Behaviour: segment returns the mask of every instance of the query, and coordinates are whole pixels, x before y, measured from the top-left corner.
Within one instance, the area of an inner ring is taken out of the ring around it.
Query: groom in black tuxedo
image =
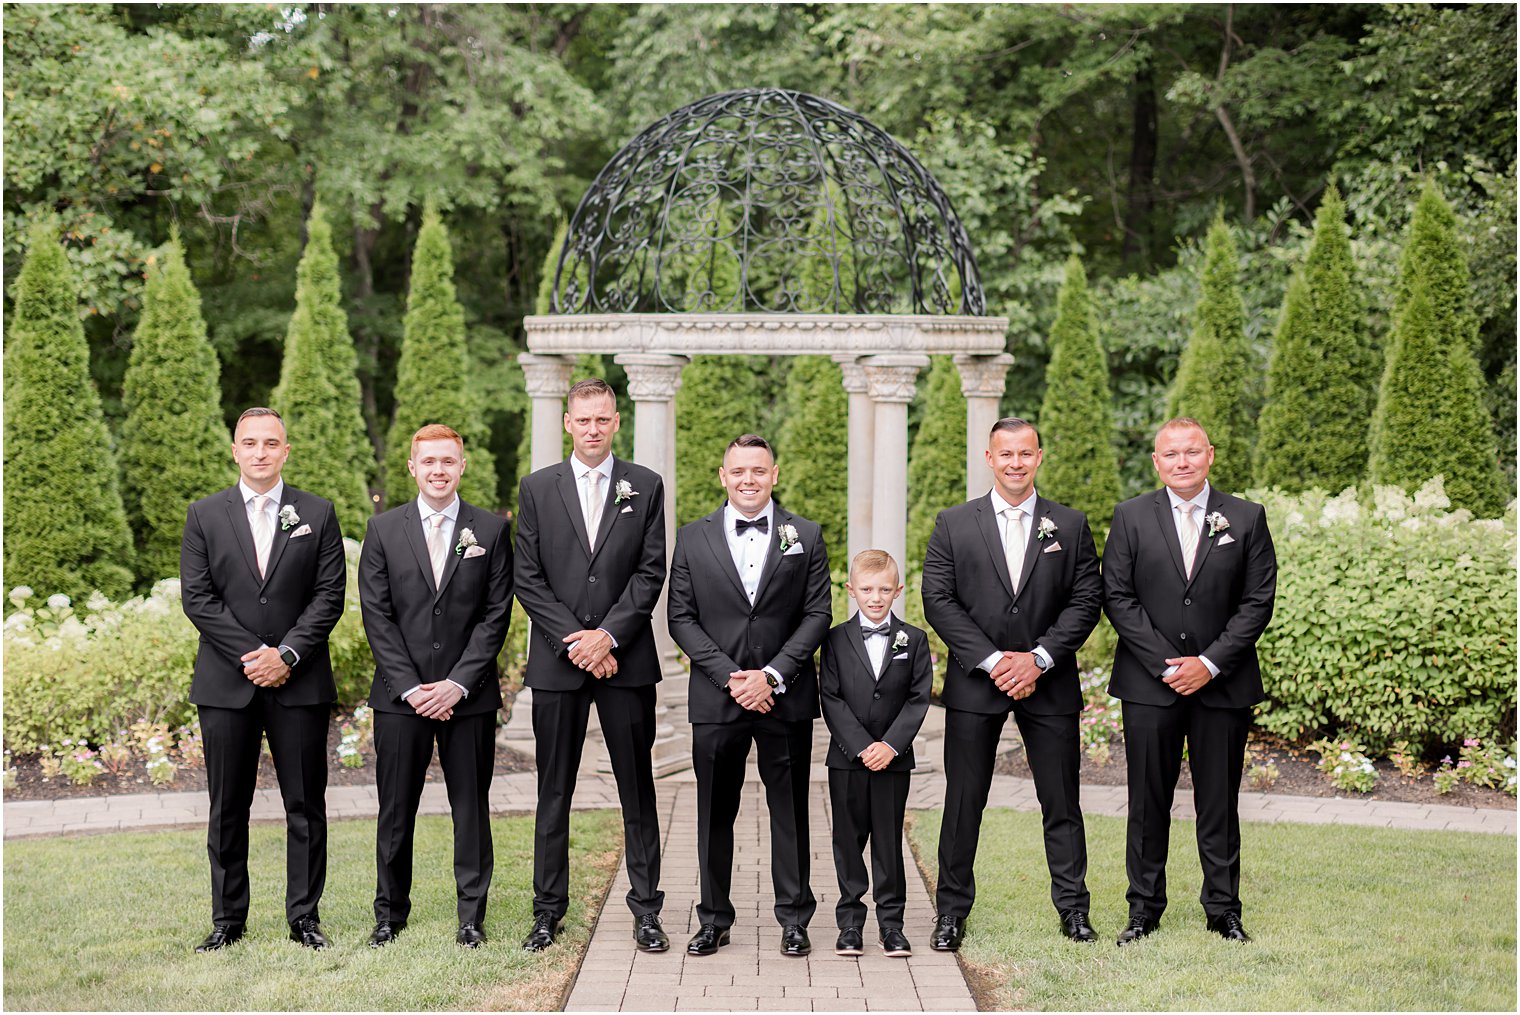
[[[621,425],[612,388],[598,378],[575,383],[568,393],[564,424],[574,448],[567,460],[534,472],[521,481],[517,517],[516,592],[532,625],[525,683],[531,689],[538,778],[538,800],[534,844],[534,924],[522,947],[535,952],[553,945],[569,901],[569,817],[591,706],[595,703],[619,792],[630,886],[626,901],[635,918],[633,937],[639,950],[663,953],[669,946],[659,918],[665,894],[659,889],[660,843],[651,756],[655,735],[656,684],[662,677],[651,621],[666,575],[663,482],[656,472],[612,456],[612,438]]]
[[[1165,878],[1171,807],[1185,747],[1194,784],[1198,849],[1203,872],[1202,902],[1208,929],[1231,941],[1249,941],[1241,920],[1238,797],[1252,707],[1265,697],[1255,645],[1273,615],[1277,569],[1275,551],[1262,506],[1213,489],[1207,481],[1215,451],[1198,421],[1180,417],[1161,426],[1152,459],[1164,488],[1118,504],[1104,554],[1105,610],[1119,637],[1109,691],[1122,701],[1128,777],[1127,891],[1130,919],[1117,944],[1123,945],[1156,931],[1167,903]]]
[[[457,489],[466,465],[462,437],[448,426],[430,423],[414,435],[407,464],[420,496],[371,520],[360,559],[358,581],[365,631],[377,665],[368,701],[373,709],[378,792],[376,921],[369,946],[386,946],[405,927],[410,913],[415,817],[436,741],[452,813],[459,944],[473,949],[485,941],[483,925],[494,862],[487,799],[494,769],[496,721],[501,699],[496,659],[509,627],[512,583],[508,530],[502,519],[457,497]]]
[[[201,722],[209,796],[208,849],[212,877],[213,929],[195,951],[219,951],[243,935],[249,903],[248,822],[260,760],[261,739],[267,737],[287,818],[286,913],[291,939],[318,950],[328,945],[319,925],[318,905],[325,885],[326,841],[327,729],[336,692],[327,639],[343,611],[346,581],[345,550],[332,503],[284,484],[280,474],[291,450],[282,419],[273,409],[250,408],[237,421],[232,451],[240,471],[239,484],[190,504],[183,536],[180,563],[182,609],[201,634],[190,692]]]
[[[922,583],[925,617],[949,647],[949,661],[941,698],[946,710],[946,798],[939,844],[938,913],[930,947],[943,951],[958,950],[975,896],[974,862],[1000,734],[1011,710],[1018,726],[1041,807],[1051,893],[1064,936],[1083,943],[1096,940],[1088,918],[1085,832],[1079,802],[1080,747],[1078,721],[1083,705],[1075,654],[1100,619],[1102,588],[1094,541],[1084,514],[1037,495],[1034,484],[1043,455],[1037,430],[1023,419],[1006,418],[993,425],[985,458],[996,482],[990,494],[940,512],[927,548]]]
[[[757,435],[743,435],[729,444],[718,474],[728,499],[717,511],[680,528],[672,561],[668,607],[670,634],[691,659],[688,712],[692,727],[693,764],[698,786],[699,930],[688,942],[688,954],[709,955],[728,942],[736,911],[730,899],[734,843],[733,826],[739,809],[750,747],[754,743],[770,816],[775,917],[782,926],[781,952],[790,956],[806,956],[811,950],[806,928],[817,906],[809,884],[808,795],[814,720],[820,711],[813,655],[831,625],[831,589],[827,555],[818,524],[782,509],[770,496],[779,473],[769,444]]]

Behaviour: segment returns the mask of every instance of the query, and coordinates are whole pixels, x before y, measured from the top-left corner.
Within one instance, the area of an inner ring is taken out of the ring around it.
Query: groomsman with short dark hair
[[[1171,808],[1185,749],[1194,785],[1198,849],[1203,872],[1202,902],[1208,929],[1230,941],[1249,942],[1241,920],[1238,797],[1252,707],[1265,697],[1255,645],[1272,618],[1277,570],[1275,551],[1262,506],[1219,491],[1207,482],[1215,451],[1197,420],[1178,417],[1159,428],[1152,459],[1164,488],[1118,504],[1104,551],[1105,610],[1119,637],[1109,691],[1122,701],[1128,777],[1127,867],[1129,922],[1116,941],[1121,946],[1153,933],[1167,904],[1166,872]]]

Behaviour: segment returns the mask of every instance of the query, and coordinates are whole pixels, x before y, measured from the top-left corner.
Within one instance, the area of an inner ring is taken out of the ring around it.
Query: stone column
[[[843,373],[843,386],[848,394],[847,465],[848,541],[845,559],[839,561],[837,548],[829,548],[835,566],[847,566],[857,553],[871,546],[873,521],[872,507],[875,410],[869,395],[865,367],[854,356],[836,356]]]
[[[1005,388],[1007,370],[1014,360],[1010,354],[1004,353],[993,356],[956,355],[955,361],[961,376],[961,389],[967,403],[966,487],[968,500],[984,495],[992,488],[992,478],[985,459],[989,431],[1000,417],[1000,401]]]
[[[664,479],[666,557],[667,569],[674,547],[676,495],[675,482],[676,423],[674,397],[681,384],[681,371],[688,361],[687,357],[640,353],[615,356],[615,361],[626,370],[629,394],[634,403],[634,460],[657,473]],[[691,764],[687,737],[686,708],[688,675],[680,661],[680,653],[669,633],[666,611],[668,580],[655,607],[652,624],[664,679],[657,687],[656,738],[652,757],[656,776],[685,769]]]
[[[521,353],[518,358],[525,375],[526,389],[531,401],[531,441],[530,470],[537,470],[562,460],[564,397],[570,385],[574,363],[569,357]]]
[[[873,355],[861,361],[866,377],[869,397],[874,406],[874,432],[871,546],[890,552],[906,573],[909,565],[905,558],[906,543],[908,442],[907,437],[907,411],[916,391],[917,374],[931,362],[926,355]]]

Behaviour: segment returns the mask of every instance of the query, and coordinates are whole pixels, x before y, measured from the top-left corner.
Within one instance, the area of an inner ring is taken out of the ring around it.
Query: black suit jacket
[[[512,587],[512,558],[505,521],[462,500],[449,545],[459,547],[463,529],[470,529],[483,553],[465,557],[469,550],[449,553],[439,588],[434,588],[432,569],[416,499],[370,519],[357,575],[365,631],[377,665],[369,697],[370,706],[381,711],[415,714],[400,695],[421,684],[449,678],[464,687],[468,695],[454,706],[456,716],[494,711],[501,703],[497,658],[508,632]]]
[[[1225,494],[1211,487],[1205,515],[1221,513],[1230,526],[1209,537],[1206,523],[1201,532],[1191,579],[1186,578],[1171,505],[1165,488],[1118,504],[1103,558],[1105,610],[1119,637],[1109,692],[1123,700],[1154,705],[1170,705],[1182,697],[1160,680],[1167,658],[1203,655],[1220,668],[1220,674],[1195,694],[1201,703],[1217,707],[1246,707],[1264,700],[1263,686],[1255,647],[1274,611],[1277,564],[1263,506]]]
[[[604,629],[617,641],[613,653],[620,667],[606,683],[629,688],[653,684],[662,678],[650,620],[666,577],[663,481],[657,473],[631,462],[614,458],[612,483],[608,487],[594,550],[590,550],[575,475],[568,459],[525,476],[520,485],[517,520],[515,572],[517,598],[533,623],[525,679],[529,688],[565,691],[576,690],[596,679],[570,662],[564,637],[579,630]],[[615,504],[617,485],[625,480],[636,495]]]
[[[1006,564],[996,510],[986,495],[940,512],[927,547],[922,580],[922,594],[926,619],[949,647],[949,659],[941,700],[946,707],[985,714],[1006,713],[1014,704],[977,665],[994,651],[1031,652],[1038,644],[1051,656],[1054,665],[1037,680],[1035,691],[1021,703],[1031,713],[1052,715],[1079,712],[1083,705],[1075,654],[1096,625],[1102,607],[1102,584],[1094,541],[1084,514],[1037,495],[1018,595],[1014,596]],[[1056,527],[1044,540],[1038,538],[1041,521],[1047,517]]]
[[[874,674],[858,617],[853,617],[831,630],[822,645],[819,679],[823,718],[833,738],[826,760],[827,768],[864,769],[859,754],[876,741],[884,741],[898,753],[886,771],[908,771],[915,767],[912,745],[926,715],[932,691],[932,668],[927,633],[893,616],[883,672],[878,680]],[[895,652],[890,647],[901,631],[907,634],[907,646]]]
[[[785,693],[777,695],[770,716],[789,721],[812,719],[819,715],[817,682],[813,656],[831,624],[831,587],[826,548],[818,524],[784,510],[778,502],[773,511],[770,544],[752,607],[745,592],[723,531],[724,507],[679,529],[671,567],[668,613],[670,634],[691,659],[688,717],[692,723],[733,723],[759,714],[740,707],[726,689],[732,672],[771,666],[786,679]],[[779,534],[786,524],[796,527],[800,551],[781,552]]]
[[[201,634],[189,697],[193,704],[240,709],[252,700],[256,686],[246,677],[240,657],[265,645],[290,647],[300,657],[288,680],[273,692],[282,705],[312,705],[335,701],[336,695],[327,638],[343,612],[347,574],[342,539],[332,503],[285,484],[280,508],[291,507],[300,518],[296,524],[275,529],[264,579],[259,576],[252,533],[239,485],[191,503],[182,539],[180,570],[183,610]]]

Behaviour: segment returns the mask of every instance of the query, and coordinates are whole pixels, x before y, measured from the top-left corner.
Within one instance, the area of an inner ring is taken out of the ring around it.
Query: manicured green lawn
[[[254,826],[251,851],[252,906],[247,936],[225,952],[196,956],[192,949],[210,928],[209,878],[203,831],[141,832],[6,842],[4,849],[4,1000],[6,1009],[87,1010],[343,1010],[556,1009],[578,964],[622,847],[620,823],[615,812],[574,814],[571,840],[572,900],[561,944],[537,956],[518,948],[531,920],[532,817],[493,820],[496,862],[486,926],[490,941],[475,953],[457,946],[450,822],[444,817],[418,821],[412,919],[398,941],[382,950],[368,949],[374,879],[374,821],[341,821],[330,824],[328,881],[321,908],[323,927],[334,946],[318,954],[289,941],[283,917],[284,829],[279,823]]]
[[[1516,839],[1506,836],[1315,825],[1243,825],[1242,895],[1244,924],[1255,942],[1236,946],[1206,932],[1198,895],[1201,882],[1192,822],[1173,822],[1168,873],[1169,905],[1158,934],[1119,950],[1113,942],[1126,920],[1123,819],[1087,816],[1092,921],[1101,938],[1097,945],[1082,947],[1060,938],[1050,898],[1038,814],[988,809],[982,829],[976,866],[977,895],[961,957],[993,995],[981,998],[982,1007],[1073,1010],[1516,1010]],[[932,886],[941,813],[915,812],[910,837]]]

